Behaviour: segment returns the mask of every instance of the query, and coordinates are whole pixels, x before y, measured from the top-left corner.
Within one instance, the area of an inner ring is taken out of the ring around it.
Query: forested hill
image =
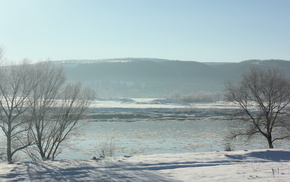
[[[186,94],[205,92],[221,92],[224,88],[224,82],[228,80],[238,81],[242,72],[247,71],[251,66],[268,67],[275,67],[283,69],[288,75],[290,78],[290,61],[276,60],[263,60],[265,61],[255,60],[245,61],[238,63],[203,63],[191,61],[180,61],[161,59],[139,58],[125,58],[121,59],[91,60],[74,60],[56,61],[56,63],[62,63],[64,66],[67,73],[67,77],[69,81],[80,81],[87,85],[89,85],[96,89],[100,97],[162,97],[173,93]]]

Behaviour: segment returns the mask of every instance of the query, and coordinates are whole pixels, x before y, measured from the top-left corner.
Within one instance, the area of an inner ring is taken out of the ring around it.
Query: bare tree
[[[29,108],[29,104],[27,100],[31,93],[31,88],[33,88],[34,84],[32,81],[32,77],[31,70],[29,64],[23,62],[22,64],[15,66],[16,65],[2,66],[0,68],[0,126],[4,133],[6,137],[6,145],[7,159],[9,163],[13,163],[13,156],[16,152],[25,148],[31,144],[30,137],[29,139],[28,131],[30,127],[29,123],[30,119],[27,115],[27,112]]]
[[[61,143],[67,139],[69,135],[74,129],[80,119],[94,98],[94,92],[88,88],[82,88],[81,83],[73,84],[66,84],[65,74],[63,67],[54,64],[50,62],[42,62],[35,64],[29,64],[25,61],[21,64],[5,66],[0,66],[0,126],[6,137],[6,150],[8,163],[12,163],[14,154],[19,151],[25,149],[30,154],[35,154],[30,150],[35,148],[43,160],[54,159],[59,152]]]
[[[255,135],[260,135],[266,138],[268,143],[269,148],[274,148],[273,141],[289,138],[290,136],[286,126],[290,126],[285,117],[287,110],[286,108],[290,101],[290,80],[285,76],[281,70],[271,68],[267,69],[252,68],[249,72],[242,75],[242,80],[238,85],[234,85],[230,82],[226,84],[226,93],[225,98],[229,101],[237,103],[242,111],[239,116],[242,125],[246,126],[245,130],[236,130],[232,132],[231,139],[241,135],[250,138]]]
[[[51,125],[49,118],[52,114],[52,108],[55,108],[57,103],[56,102],[60,95],[60,91],[62,87],[65,82],[65,74],[63,69],[61,66],[57,66],[48,61],[46,62],[41,62],[33,65],[33,74],[35,75],[33,80],[36,86],[32,90],[31,97],[29,97],[29,103],[31,107],[30,111],[31,121],[31,126],[30,135],[32,138],[42,159],[46,159],[46,154],[47,146],[44,144],[48,137],[53,134],[50,129]]]
[[[37,78],[37,86],[33,88],[32,96],[30,99],[32,121],[30,133],[36,145],[37,150],[43,160],[54,159],[58,154],[61,143],[66,140],[75,127],[77,123],[94,98],[94,92],[90,89],[83,89],[80,83],[65,85],[65,75],[62,67],[56,66],[48,62],[46,63],[39,63],[36,65],[35,74]]]
[[[75,84],[69,84],[65,87],[61,99],[60,97],[59,106],[55,107],[56,111],[53,116],[55,119],[53,123],[53,127],[51,127],[51,131],[52,135],[46,139],[46,143],[47,149],[46,159],[55,159],[59,152],[59,148],[61,143],[66,140],[71,132],[75,129],[76,125],[83,115],[84,113],[91,103],[95,96],[93,91],[88,88],[82,88],[80,83]]]

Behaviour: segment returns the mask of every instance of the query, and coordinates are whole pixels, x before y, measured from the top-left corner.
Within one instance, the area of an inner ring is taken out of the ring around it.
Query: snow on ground
[[[166,182],[173,181],[202,181],[206,182],[219,181],[253,181],[257,182],[274,181],[280,182],[285,181],[290,181],[290,150],[282,150],[277,149],[273,150],[260,150],[242,151],[220,152],[191,153],[175,154],[162,154],[116,157],[103,159],[79,160],[67,160],[36,162],[24,162],[12,164],[0,163],[0,181],[100,181],[104,182],[109,181],[127,182],[150,181]]]

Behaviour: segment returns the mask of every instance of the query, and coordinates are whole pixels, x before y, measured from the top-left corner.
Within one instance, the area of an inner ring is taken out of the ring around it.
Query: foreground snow
[[[130,181],[134,182],[141,181],[229,181],[284,181],[289,181],[290,177],[290,150],[253,150],[249,151],[215,152],[200,153],[166,154],[142,155],[129,157],[116,157],[99,160],[68,160],[37,162],[26,162],[9,165],[5,163],[0,164],[0,181],[103,181]]]

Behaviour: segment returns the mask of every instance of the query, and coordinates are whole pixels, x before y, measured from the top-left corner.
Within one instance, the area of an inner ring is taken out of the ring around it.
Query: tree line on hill
[[[266,60],[262,61],[256,60],[245,61],[238,63],[203,63],[192,61],[180,61],[159,59],[141,58],[124,58],[124,59],[98,60],[93,60],[89,61],[83,60],[74,60],[60,61],[55,63],[62,63],[67,73],[67,77],[69,81],[80,81],[87,85],[88,85],[95,89],[99,97],[123,97],[127,98],[134,97],[162,97],[172,95],[177,93],[181,96],[187,96],[191,95],[193,97],[203,92],[211,93],[215,95],[222,93],[224,90],[224,85],[225,81],[230,80],[238,81],[241,80],[241,74],[245,72],[254,65],[262,68],[277,67],[286,72],[286,76],[290,78],[290,73],[286,71],[290,69],[290,61],[276,60]]]

